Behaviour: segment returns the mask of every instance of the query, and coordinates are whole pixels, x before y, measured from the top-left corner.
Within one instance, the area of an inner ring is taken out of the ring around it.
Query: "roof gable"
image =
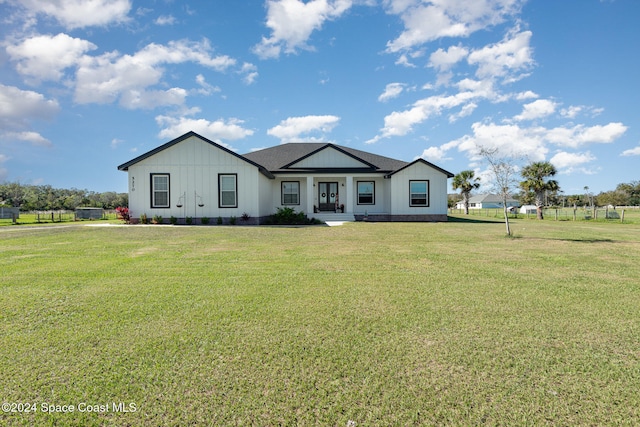
[[[288,143],[244,154],[244,157],[262,165],[273,173],[299,171],[303,169],[314,171],[330,169],[347,169],[356,171],[363,170],[387,173],[402,167],[408,163],[406,162],[343,146],[327,143]],[[334,164],[328,168],[319,166],[313,162],[323,160],[322,156],[332,154],[341,161],[338,165]]]
[[[251,164],[259,169],[261,173],[270,178],[274,178],[270,172],[261,165],[234,152],[225,147],[210,140],[192,131],[185,134],[174,139],[129,161],[118,166],[118,170],[127,171],[129,167],[134,165],[163,151],[180,143],[192,137],[198,138],[202,141],[211,145],[221,150],[246,162]]]
[[[286,165],[282,166],[283,169],[311,169],[350,168],[379,169],[374,165],[365,161],[333,144],[327,144],[319,148]]]
[[[390,177],[395,174],[418,163],[421,163],[438,171],[444,174],[449,178],[455,177],[453,176],[455,175],[421,158],[418,159],[404,166],[386,175],[386,177]]]

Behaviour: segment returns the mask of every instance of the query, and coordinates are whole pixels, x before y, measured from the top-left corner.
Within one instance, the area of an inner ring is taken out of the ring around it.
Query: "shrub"
[[[202,217],[201,220],[201,224],[205,224],[203,225],[209,224],[210,220],[208,217]]]
[[[187,225],[191,225],[193,221],[193,218],[191,217],[186,217],[186,219],[185,220]]]
[[[310,222],[307,218],[304,212],[297,212],[292,208],[287,207],[283,208],[278,208],[276,213],[270,217],[268,222],[272,224],[286,225],[305,224],[309,224]]]
[[[172,225],[176,225],[178,220],[177,219],[175,216],[171,216],[169,220],[169,221]]]
[[[231,216],[233,217],[230,217],[229,221],[231,225],[235,225],[236,223],[237,218],[235,216]]]
[[[146,214],[144,213],[140,215],[140,223],[144,224],[148,224],[148,218]]]
[[[159,215],[154,215],[153,218],[152,223],[155,224],[162,224],[163,220],[163,217]]]
[[[117,207],[116,210],[117,218],[122,220],[129,225],[130,221],[130,217],[129,208],[125,207]]]
[[[218,225],[222,225],[223,224],[223,220],[222,217],[219,216],[217,219],[217,223]]]
[[[251,218],[250,214],[249,214],[246,212],[244,212],[241,216],[241,220],[246,222],[247,221]]]

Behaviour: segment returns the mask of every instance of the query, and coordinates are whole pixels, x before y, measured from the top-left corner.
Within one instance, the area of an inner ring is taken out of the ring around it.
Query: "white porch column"
[[[354,205],[353,176],[345,176],[346,184],[346,190],[345,207],[345,211],[350,213],[354,212]]]
[[[306,214],[310,217],[312,217],[314,213],[315,188],[313,185],[314,183],[314,176],[307,176],[307,192],[306,196],[307,200]]]

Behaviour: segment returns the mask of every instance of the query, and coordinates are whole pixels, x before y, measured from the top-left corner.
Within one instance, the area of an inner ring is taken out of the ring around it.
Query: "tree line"
[[[566,194],[559,188],[554,190],[546,191],[544,195],[544,205],[551,207],[571,207],[575,206],[579,207],[604,206],[640,206],[640,181],[633,181],[629,183],[621,183],[616,186],[616,189],[596,194],[590,192],[588,186],[584,187],[584,192],[579,194]],[[456,189],[460,189],[465,185],[470,191],[478,188],[479,186],[473,186],[474,183],[479,183],[477,178],[469,180],[469,173],[473,177],[473,171],[463,171],[457,179],[461,180]],[[525,190],[513,193],[513,198],[519,201],[521,205],[535,205],[535,194]],[[449,195],[449,206],[454,207],[458,201],[463,200],[464,193],[458,193]],[[468,181],[472,181],[467,185]]]
[[[15,182],[10,183],[0,183],[0,205],[11,207],[19,207],[21,211],[64,210],[72,210],[78,207],[97,207],[105,209],[114,209],[119,206],[128,206],[128,193],[104,192],[100,193],[83,189],[72,188],[68,189],[55,188],[49,185],[26,185]]]

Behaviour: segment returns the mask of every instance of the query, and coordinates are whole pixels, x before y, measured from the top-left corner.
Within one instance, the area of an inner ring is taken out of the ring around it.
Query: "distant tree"
[[[617,191],[622,191],[627,194],[627,201],[623,204],[630,206],[635,206],[640,205],[640,181],[634,181],[630,183],[623,183],[619,184],[616,188]]]
[[[601,193],[596,196],[596,201],[597,205],[602,206],[606,206],[610,205],[615,207],[618,206],[623,206],[628,204],[629,196],[626,192],[619,190],[614,190]]]
[[[480,187],[480,177],[474,177],[474,170],[464,170],[453,177],[452,187],[455,191],[459,189],[463,201],[465,214],[468,215],[469,213],[469,200],[471,191]]]
[[[520,187],[525,191],[529,191],[535,194],[535,202],[538,219],[543,219],[543,209],[545,198],[546,191],[557,191],[559,187],[558,181],[547,179],[553,176],[557,173],[556,169],[550,162],[534,162],[524,167],[521,172],[522,177],[526,179],[520,183]]]
[[[511,236],[511,232],[508,214],[508,200],[513,190],[517,184],[516,175],[516,167],[510,159],[501,155],[497,149],[489,149],[481,147],[479,153],[489,165],[489,169],[492,175],[494,191],[501,197],[507,235]]]

